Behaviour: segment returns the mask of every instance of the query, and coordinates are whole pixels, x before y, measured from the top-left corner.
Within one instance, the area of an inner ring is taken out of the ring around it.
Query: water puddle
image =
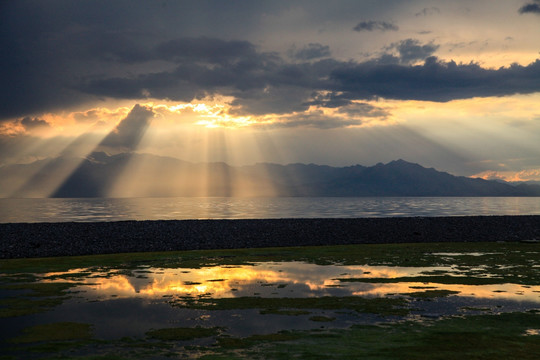
[[[416,260],[404,260],[392,252],[376,261],[348,262],[344,253],[337,253],[334,258],[320,258],[316,261],[256,261],[239,257],[237,265],[229,254],[209,257],[199,265],[188,266],[180,260],[137,262],[123,266],[72,266],[68,271],[42,272],[0,273],[0,348],[7,348],[14,334],[25,334],[26,329],[45,324],[90,325],[94,339],[117,342],[127,338],[148,341],[158,329],[180,328],[215,334],[178,343],[193,346],[215,346],[216,341],[269,335],[293,330],[325,331],[377,324],[421,323],[451,318],[509,313],[540,312],[540,288],[535,257],[537,252],[518,253],[490,251],[454,252],[450,251],[432,252],[419,251]],[[520,336],[539,336],[539,330],[534,325],[521,330]],[[499,260],[500,256],[514,256],[510,261]]]
[[[333,296],[372,296],[383,297],[427,290],[444,290],[453,292],[455,296],[494,299],[540,302],[540,286],[532,286],[508,283],[472,285],[458,283],[468,276],[452,267],[410,267],[319,265],[301,262],[261,262],[248,265],[173,269],[142,267],[128,272],[124,271],[103,272],[86,269],[75,269],[68,272],[43,274],[41,282],[70,282],[77,284],[72,290],[78,297],[87,301],[104,301],[114,299],[137,298],[154,300],[189,297],[236,298],[253,296],[275,298],[291,297],[295,298]],[[436,280],[448,281],[451,277],[454,284],[441,283]],[[406,279],[418,278],[427,281],[406,281]],[[482,269],[470,267],[466,272]],[[484,274],[480,278],[489,278],[491,274]],[[448,279],[440,279],[442,274]]]
[[[275,333],[284,330],[301,330],[327,328],[347,328],[352,325],[425,318],[429,319],[461,314],[524,311],[540,308],[540,286],[509,283],[470,284],[466,275],[473,269],[480,272],[484,267],[458,267],[454,266],[412,267],[353,265],[319,265],[305,262],[291,261],[287,262],[254,262],[247,265],[208,266],[199,268],[172,268],[141,266],[130,269],[111,269],[79,268],[63,272],[35,274],[39,284],[70,284],[65,299],[48,311],[21,317],[0,319],[8,327],[22,328],[30,323],[75,322],[92,324],[95,336],[102,339],[117,339],[125,337],[142,337],[151,329],[174,327],[220,327],[233,337]],[[489,272],[478,279],[489,278]]]

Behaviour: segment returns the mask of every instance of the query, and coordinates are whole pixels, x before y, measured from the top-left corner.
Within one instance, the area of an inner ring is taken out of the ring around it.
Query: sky
[[[84,157],[93,151],[150,153],[195,162],[223,161],[235,166],[265,162],[284,164],[301,162],[335,166],[368,165],[402,159],[456,175],[503,179],[511,181],[540,180],[540,0],[418,1],[311,0],[231,1],[46,1],[0,1],[0,165],[23,163],[64,155]]]

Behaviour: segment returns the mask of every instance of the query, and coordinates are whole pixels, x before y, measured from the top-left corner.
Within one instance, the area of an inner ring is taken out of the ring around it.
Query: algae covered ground
[[[1,260],[0,268],[0,359],[159,359],[182,358],[219,359],[458,359],[537,359],[540,352],[540,243],[452,243],[361,245],[144,253],[52,258]]]

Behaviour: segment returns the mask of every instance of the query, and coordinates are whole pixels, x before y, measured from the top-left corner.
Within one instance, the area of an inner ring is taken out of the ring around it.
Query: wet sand
[[[252,248],[257,247],[325,245],[381,243],[504,241],[511,242],[519,241],[536,242],[540,239],[540,215],[528,216],[478,216],[456,217],[420,217],[398,218],[313,219],[210,220],[134,221],[83,223],[16,223],[0,224],[0,258],[18,258],[64,256],[132,252],[210,249]]]

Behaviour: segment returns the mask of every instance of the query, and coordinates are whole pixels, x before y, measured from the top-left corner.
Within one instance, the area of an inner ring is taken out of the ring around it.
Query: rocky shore
[[[16,223],[0,224],[0,258],[18,258],[64,256],[129,252],[263,247],[380,243],[447,242],[500,241],[522,241],[535,242],[540,240],[540,216],[472,216],[465,217],[360,218],[352,219],[271,219],[249,220],[190,220],[168,221],[132,221],[85,223]]]

